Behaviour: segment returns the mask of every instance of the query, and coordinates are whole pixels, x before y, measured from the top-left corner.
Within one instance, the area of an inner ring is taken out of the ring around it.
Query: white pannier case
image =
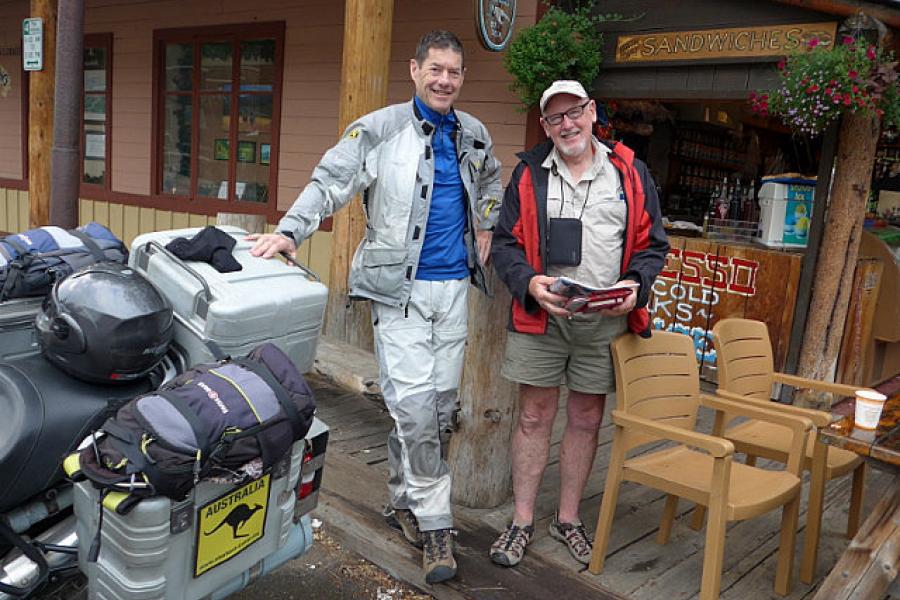
[[[217,344],[226,355],[243,356],[261,343],[270,342],[282,349],[293,361],[302,374],[312,368],[327,299],[327,289],[310,270],[274,259],[263,259],[249,255],[252,243],[244,240],[246,232],[234,226],[218,227],[236,239],[233,255],[243,268],[239,271],[221,274],[208,264],[195,261],[182,261],[164,249],[166,244],[178,237],[192,238],[201,229],[195,228],[148,233],[137,237],[132,244],[129,265],[145,275],[172,303],[175,315],[175,343],[180,345],[193,363],[210,362],[216,358],[208,346],[209,342]]]

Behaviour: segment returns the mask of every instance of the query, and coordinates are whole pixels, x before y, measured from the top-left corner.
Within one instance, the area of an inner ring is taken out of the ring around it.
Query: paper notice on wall
[[[105,159],[105,134],[85,134],[85,158]]]

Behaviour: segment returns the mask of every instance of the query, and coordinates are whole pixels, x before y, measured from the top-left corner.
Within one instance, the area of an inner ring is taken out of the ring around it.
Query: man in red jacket
[[[586,565],[590,560],[591,542],[579,518],[579,503],[593,463],[606,394],[615,389],[609,342],[627,330],[647,337],[651,331],[646,307],[654,280],[664,264],[668,244],[661,222],[658,196],[646,165],[621,143],[608,145],[592,136],[597,107],[578,81],[555,81],[540,98],[541,122],[549,140],[522,154],[507,189],[491,247],[495,268],[513,297],[502,375],[519,384],[520,410],[512,441],[512,468],[515,513],[512,522],[491,547],[491,559],[499,565],[516,566],[534,534],[534,505],[549,452],[551,430],[557,411],[560,384],[567,384],[567,422],[560,453],[561,486],[558,511],[550,524],[550,535],[566,544],[573,557]],[[563,306],[567,298],[550,291],[550,286],[562,275],[594,287],[637,286],[620,304],[596,312],[571,314]]]

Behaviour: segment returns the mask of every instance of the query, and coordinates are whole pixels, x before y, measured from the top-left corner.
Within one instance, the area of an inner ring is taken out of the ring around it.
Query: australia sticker
[[[269,491],[270,475],[267,474],[206,504],[198,510],[196,559],[194,576],[196,577],[226,561],[240,553],[264,535]]]

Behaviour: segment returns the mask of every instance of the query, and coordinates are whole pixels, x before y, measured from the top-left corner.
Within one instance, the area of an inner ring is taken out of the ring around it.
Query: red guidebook
[[[548,288],[552,292],[564,296],[568,299],[563,307],[571,313],[589,313],[612,307],[623,302],[632,293],[636,293],[639,287],[637,283],[620,284],[614,287],[598,288],[564,277],[560,277]]]

